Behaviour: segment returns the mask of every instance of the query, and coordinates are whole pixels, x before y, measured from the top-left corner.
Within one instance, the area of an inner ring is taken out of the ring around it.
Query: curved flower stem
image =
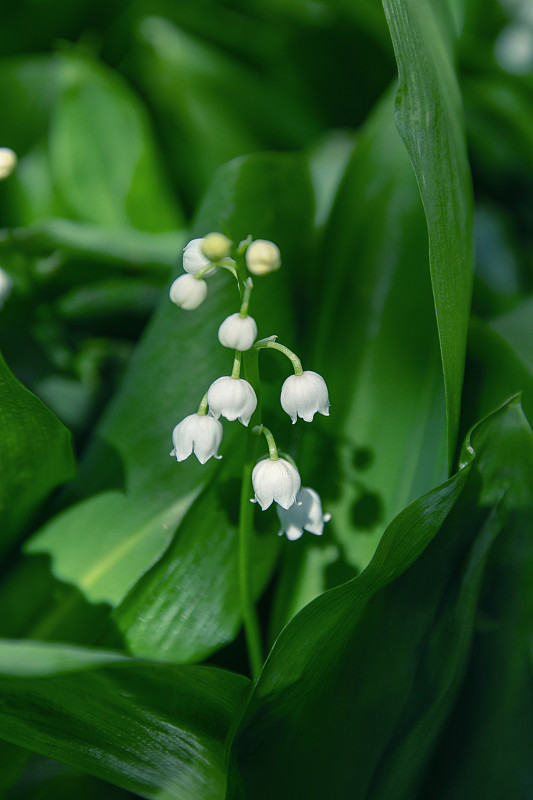
[[[207,393],[203,396],[203,397],[200,404],[198,409],[197,414],[201,416],[207,415],[208,408]]]
[[[279,460],[278,450],[273,436],[270,430],[266,426],[262,425],[256,426],[252,429],[252,433],[259,435],[263,434],[266,438],[269,450],[269,458],[271,461],[275,461]]]
[[[250,301],[250,298],[253,287],[253,280],[249,277],[244,284],[244,289],[242,299],[241,307],[239,313],[240,317],[246,317],[248,313],[248,309]]]
[[[283,353],[291,362],[293,366],[295,374],[299,376],[303,374],[303,370],[300,359],[297,357],[295,353],[285,346],[275,341],[271,338],[267,338],[259,341],[254,344],[253,349],[259,350],[260,349],[274,349]]]

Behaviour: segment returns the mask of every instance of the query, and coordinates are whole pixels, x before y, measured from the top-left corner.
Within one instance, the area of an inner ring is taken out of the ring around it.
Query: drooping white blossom
[[[247,426],[257,406],[257,398],[253,387],[244,379],[225,376],[216,380],[209,388],[207,394],[207,400],[211,414],[217,419],[222,416],[231,421],[238,419],[243,425]]]
[[[282,387],[280,400],[282,407],[291,418],[294,425],[298,416],[308,422],[312,421],[316,411],[328,417],[330,405],[327,386],[323,378],[314,371],[305,371],[300,375],[292,375],[286,379]]]
[[[255,321],[251,316],[247,315],[243,317],[238,313],[234,313],[226,318],[219,327],[218,336],[220,343],[224,346],[235,350],[244,351],[249,350],[253,345],[257,336],[257,325]]]
[[[281,258],[279,249],[276,244],[268,240],[258,239],[250,244],[246,251],[245,257],[248,270],[253,274],[258,275],[264,275],[279,269],[281,262]]]
[[[9,176],[14,170],[17,164],[17,155],[10,147],[0,147],[0,180]]]
[[[285,534],[289,540],[293,541],[301,537],[304,530],[316,535],[322,535],[324,524],[330,520],[331,515],[323,513],[321,501],[317,492],[309,487],[302,487],[297,494],[295,503],[287,509],[282,507],[278,504],[277,511],[281,526],[279,535]]]
[[[186,310],[192,310],[198,307],[204,300],[207,294],[207,283],[202,279],[198,279],[191,274],[185,273],[174,280],[170,288],[169,294],[171,301],[180,307]]]
[[[197,238],[190,241],[186,246],[183,253],[183,267],[186,272],[192,275],[194,275],[202,271],[212,263],[206,256],[203,251],[203,238]],[[211,274],[216,270],[212,269],[207,271],[205,275]]]
[[[258,503],[264,511],[274,502],[278,503],[282,508],[287,509],[295,503],[297,494],[302,484],[298,470],[289,462],[283,458],[272,459],[268,458],[256,463],[252,473],[252,482],[255,495],[254,501]]]
[[[194,452],[201,464],[205,464],[210,457],[221,458],[217,451],[222,439],[223,431],[221,423],[209,415],[201,415],[196,413],[188,416],[175,426],[172,435],[174,448],[169,455],[176,457],[177,461],[182,461],[188,457]]]

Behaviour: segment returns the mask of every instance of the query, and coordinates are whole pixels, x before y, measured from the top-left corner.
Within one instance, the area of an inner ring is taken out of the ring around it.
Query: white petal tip
[[[331,515],[332,514],[328,513],[323,516],[323,522],[326,523],[330,521],[331,519]]]
[[[169,455],[172,457],[176,457],[177,453],[176,455],[176,451],[174,448],[170,453]]]

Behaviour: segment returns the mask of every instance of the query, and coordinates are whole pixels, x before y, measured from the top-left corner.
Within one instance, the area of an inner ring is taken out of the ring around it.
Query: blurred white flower
[[[298,470],[289,462],[281,458],[274,460],[268,458],[257,463],[252,471],[252,482],[255,495],[254,502],[258,502],[263,511],[274,502],[286,510],[295,503],[297,494],[302,484]]]
[[[189,457],[193,451],[202,465],[211,457],[222,458],[217,452],[223,436],[223,429],[221,423],[209,415],[192,414],[183,419],[173,430],[172,437],[174,448],[169,455],[176,457],[177,461],[182,461]]]
[[[300,375],[293,375],[286,379],[282,387],[280,400],[282,408],[291,418],[294,425],[298,416],[310,423],[317,412],[329,417],[329,409],[330,405],[327,386],[323,378],[314,371],[305,371]]]
[[[197,308],[204,300],[207,294],[207,284],[203,279],[199,279],[190,274],[186,273],[175,279],[170,288],[169,294],[171,301],[180,307],[186,310],[191,310]]]
[[[235,350],[244,351],[249,350],[253,345],[257,336],[257,326],[255,320],[250,316],[241,316],[240,313],[234,313],[225,319],[219,327],[218,336],[220,343],[224,346]]]
[[[11,148],[5,147],[0,147],[0,179],[3,179],[9,176],[15,169],[17,162],[17,155]]]
[[[286,534],[287,538],[292,541],[300,538],[305,530],[316,535],[322,535],[324,526],[331,518],[331,514],[323,514],[321,501],[318,493],[309,487],[302,487],[297,494],[295,503],[286,510],[278,504],[277,511],[281,526],[279,535]]]
[[[257,406],[257,398],[253,387],[244,379],[225,376],[216,380],[209,388],[207,395],[207,400],[211,414],[218,420],[221,415],[230,421],[238,419],[243,425],[247,426]]]
[[[270,241],[261,239],[257,239],[250,244],[246,251],[245,257],[248,270],[253,274],[258,275],[263,275],[279,269],[281,262],[280,251],[276,244]]]
[[[11,277],[5,270],[0,267],[0,308],[2,307],[6,299],[9,295],[13,287],[13,281]]]
[[[207,258],[202,249],[204,238],[197,238],[190,241],[186,246],[183,253],[183,268],[188,273],[194,275],[200,272],[210,265],[211,261]],[[212,270],[208,270],[204,275],[210,275],[216,270],[213,268]]]

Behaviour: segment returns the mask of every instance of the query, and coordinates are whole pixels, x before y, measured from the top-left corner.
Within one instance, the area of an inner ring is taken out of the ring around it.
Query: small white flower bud
[[[174,448],[170,454],[180,462],[190,456],[193,451],[200,463],[204,464],[210,457],[221,458],[217,453],[223,434],[222,424],[209,415],[192,414],[183,419],[173,430],[172,437]]]
[[[0,147],[0,179],[3,179],[9,176],[15,169],[17,162],[17,155],[11,148],[5,147]]]
[[[203,255],[211,262],[217,262],[225,258],[230,255],[231,241],[223,234],[215,232],[208,234],[203,238],[201,248]]]
[[[202,238],[197,238],[190,241],[186,246],[183,253],[183,267],[185,271],[193,275],[194,275],[200,272],[210,265],[211,261],[205,256],[202,250],[203,240]],[[216,270],[213,269],[206,272],[205,275],[210,275]]]
[[[247,426],[257,406],[257,399],[254,389],[246,380],[225,376],[216,380],[210,387],[207,394],[207,400],[210,411],[216,420],[220,415],[231,421],[238,419],[243,425]]]
[[[171,301],[180,307],[186,310],[191,310],[197,308],[204,300],[207,294],[207,283],[202,279],[198,279],[187,273],[175,279],[170,288],[169,294]]]
[[[281,526],[279,535],[285,534],[289,540],[293,541],[301,537],[304,530],[316,535],[322,535],[325,522],[331,519],[331,514],[323,514],[321,502],[318,493],[309,487],[302,487],[297,494],[295,503],[286,510],[278,504],[277,511]]]
[[[268,458],[257,463],[252,471],[252,482],[255,495],[254,501],[258,503],[264,511],[274,502],[286,509],[290,508],[296,501],[296,496],[300,488],[301,480],[297,469],[289,462],[281,458],[274,460]]]
[[[243,351],[249,350],[253,345],[257,336],[257,326],[255,320],[250,316],[243,317],[238,313],[234,313],[225,319],[219,327],[218,336],[219,340],[222,345],[231,349]]]
[[[291,418],[294,425],[298,416],[310,423],[317,412],[329,417],[329,397],[326,383],[320,375],[312,371],[305,371],[300,375],[293,375],[286,379],[281,389],[281,405],[284,410]]]
[[[281,258],[279,249],[276,244],[270,241],[261,239],[257,239],[250,244],[246,251],[245,257],[248,270],[253,274],[258,275],[263,275],[278,270],[281,264]]]

